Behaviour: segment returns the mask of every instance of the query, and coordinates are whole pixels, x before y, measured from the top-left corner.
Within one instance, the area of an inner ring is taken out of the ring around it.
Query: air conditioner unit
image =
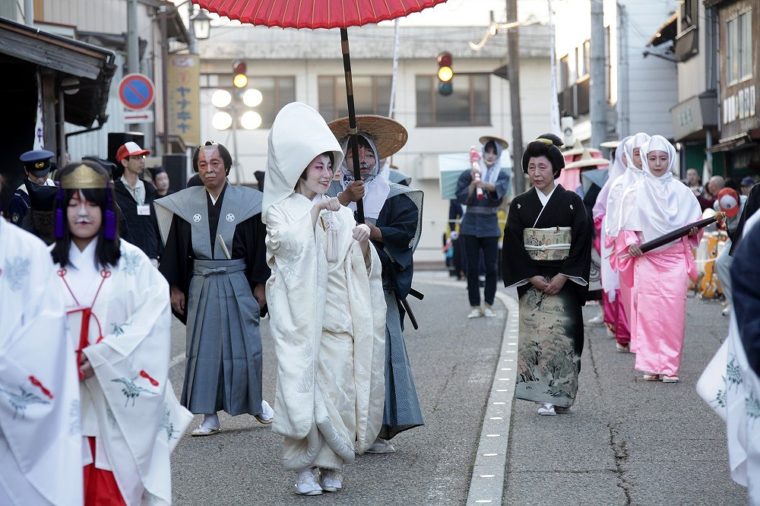
[[[576,141],[575,137],[574,128],[574,118],[571,116],[565,116],[560,119],[560,126],[562,131],[563,139],[565,146],[572,146]]]

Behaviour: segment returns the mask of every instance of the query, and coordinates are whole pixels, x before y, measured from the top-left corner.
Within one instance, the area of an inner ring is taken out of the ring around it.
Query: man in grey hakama
[[[207,435],[220,431],[216,411],[223,410],[233,416],[245,413],[253,415],[262,423],[271,423],[271,408],[262,398],[262,348],[259,327],[260,304],[264,304],[263,287],[270,273],[265,260],[265,229],[260,219],[262,195],[259,191],[243,187],[231,186],[225,182],[215,200],[206,183],[203,187],[192,187],[155,201],[159,224],[166,246],[159,269],[172,286],[174,303],[177,290],[184,297],[179,308],[174,304],[175,314],[187,324],[186,368],[181,401],[192,413],[207,415],[193,435]],[[201,175],[203,179],[205,157],[213,160],[223,149],[200,147]],[[226,171],[232,165],[223,160]]]

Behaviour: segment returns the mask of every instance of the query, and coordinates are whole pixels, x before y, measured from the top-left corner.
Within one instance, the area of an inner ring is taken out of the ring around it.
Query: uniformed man
[[[55,193],[55,185],[50,176],[53,165],[54,153],[46,150],[33,150],[23,153],[19,158],[25,168],[25,177],[23,183],[17,188],[12,197],[9,206],[10,221],[27,231],[36,235],[44,240],[49,244],[52,242],[52,215]]]

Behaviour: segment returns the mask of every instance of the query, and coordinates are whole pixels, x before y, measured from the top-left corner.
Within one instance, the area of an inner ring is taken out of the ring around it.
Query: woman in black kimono
[[[528,145],[522,159],[522,166],[533,187],[513,200],[510,206],[504,237],[502,263],[505,287],[517,287],[520,307],[520,336],[516,398],[537,402],[540,406],[538,414],[553,415],[571,408],[576,396],[584,336],[582,309],[588,288],[591,242],[589,221],[583,202],[577,194],[554,183],[564,165],[564,159],[559,149],[548,139],[539,138]]]

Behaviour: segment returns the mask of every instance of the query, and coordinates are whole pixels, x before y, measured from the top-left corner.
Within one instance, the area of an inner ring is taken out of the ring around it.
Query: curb
[[[517,362],[519,319],[519,307],[516,290],[512,288],[504,292],[497,289],[496,296],[507,309],[507,318],[502,337],[500,352],[489,395],[482,425],[466,503],[469,506],[477,506],[483,504],[502,504],[505,480],[512,407],[514,396]],[[415,278],[421,283],[441,285],[462,288],[461,284],[419,276]]]

